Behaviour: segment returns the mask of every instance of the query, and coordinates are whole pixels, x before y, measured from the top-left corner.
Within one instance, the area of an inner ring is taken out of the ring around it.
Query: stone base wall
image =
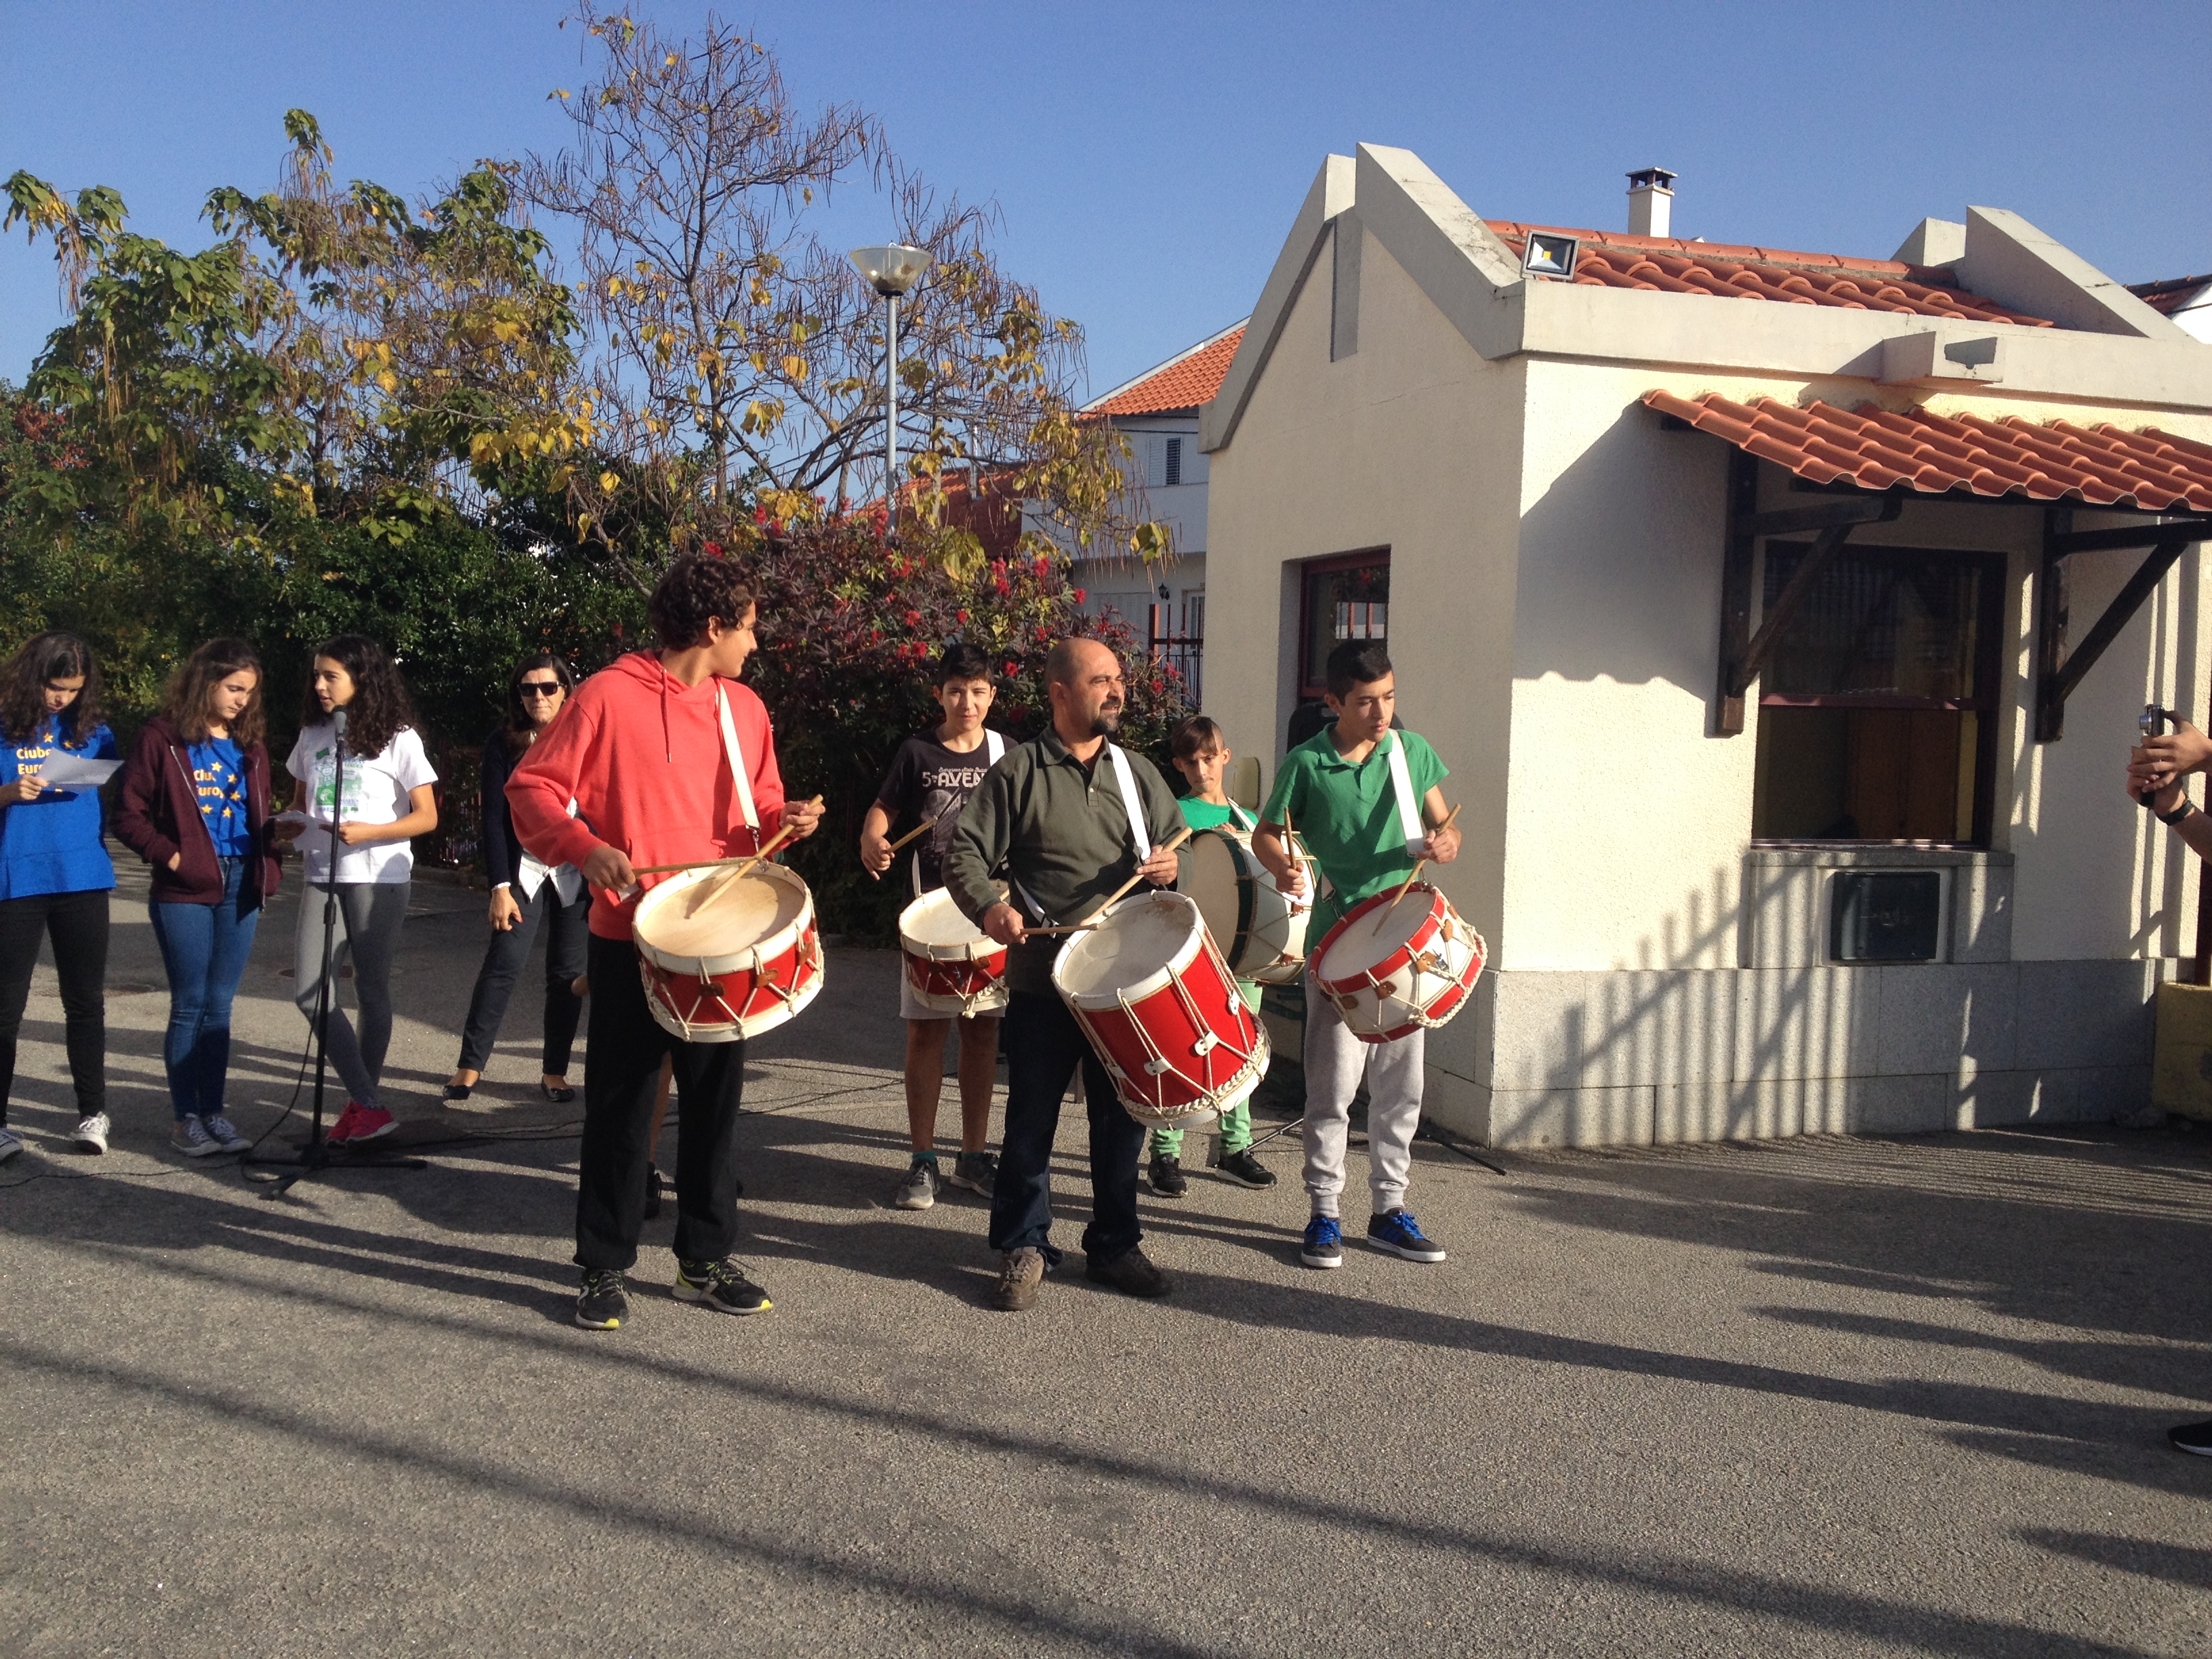
[[[1480,1143],[1510,1147],[1595,1146],[1777,1137],[1805,1133],[1919,1133],[2006,1124],[2109,1120],[2148,1103],[2155,987],[2185,967],[2179,960],[2136,959],[1723,969],[1486,974],[1474,1006],[1430,1040],[1425,1116]]]

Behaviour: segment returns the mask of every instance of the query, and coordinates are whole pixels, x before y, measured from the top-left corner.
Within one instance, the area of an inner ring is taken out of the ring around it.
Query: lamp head
[[[853,249],[848,256],[879,295],[891,296],[904,295],[933,262],[933,255],[922,249],[904,245],[887,245]]]

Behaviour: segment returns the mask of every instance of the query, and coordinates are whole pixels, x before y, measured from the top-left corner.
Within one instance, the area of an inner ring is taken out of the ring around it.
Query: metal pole
[[[887,349],[886,368],[887,423],[886,434],[887,501],[887,531],[896,532],[898,449],[897,425],[898,415],[897,369],[899,297],[896,293],[887,294]]]

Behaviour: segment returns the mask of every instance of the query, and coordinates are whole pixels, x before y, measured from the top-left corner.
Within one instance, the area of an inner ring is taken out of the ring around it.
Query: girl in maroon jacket
[[[118,836],[152,866],[151,918],[173,993],[164,1056],[175,1120],[171,1145],[189,1158],[244,1149],[249,1145],[228,1118],[224,1104],[233,999],[249,957],[261,908],[276,892],[280,874],[271,831],[270,766],[263,746],[262,668],[250,647],[238,640],[216,640],[197,649],[169,682],[163,711],[144,727],[125,769],[116,817]]]

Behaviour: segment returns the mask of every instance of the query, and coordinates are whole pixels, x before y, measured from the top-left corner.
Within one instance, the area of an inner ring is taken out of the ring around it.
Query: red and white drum
[[[1053,981],[1112,1079],[1124,1109],[1148,1127],[1202,1126],[1253,1092],[1270,1058],[1266,1036],[1210,937],[1196,903],[1176,893],[1155,891],[1127,898],[1109,909],[1098,926],[1073,935],[1053,966]]]
[[[905,976],[917,1002],[932,1012],[951,1017],[968,1018],[1003,1011],[1008,1001],[1004,980],[1007,948],[988,936],[956,906],[948,890],[939,888],[914,901],[900,914],[899,932]]]
[[[798,874],[774,863],[759,863],[732,880],[727,869],[682,872],[650,889],[639,902],[633,927],[647,1002],[656,1020],[669,1032],[690,1042],[733,1042],[760,1035],[793,1019],[822,990],[824,961],[810,891]]]
[[[1338,1009],[1348,1030],[1363,1041],[1377,1043],[1393,1041],[1418,1029],[1442,1027],[1462,1007],[1486,960],[1486,946],[1480,935],[1462,921],[1441,891],[1425,883],[1415,882],[1392,909],[1397,888],[1372,896],[1352,908],[1328,931],[1314,958],[1316,982]]]

